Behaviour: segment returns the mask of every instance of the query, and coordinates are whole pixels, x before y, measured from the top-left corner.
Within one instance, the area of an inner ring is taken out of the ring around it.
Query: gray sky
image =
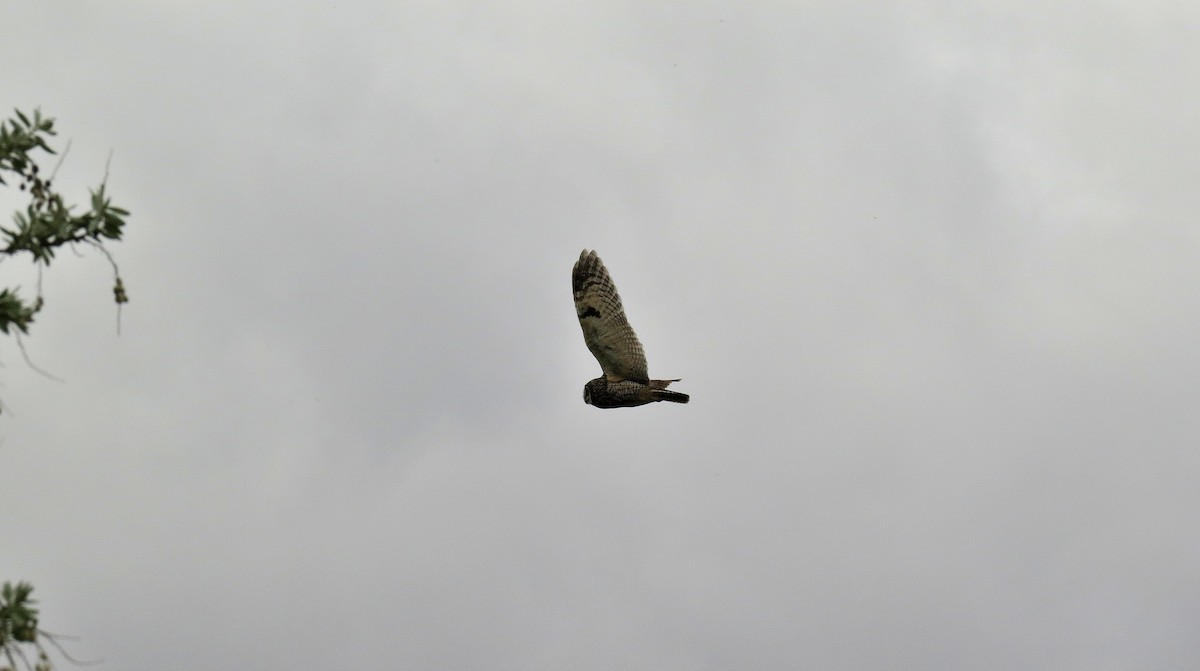
[[[5,2],[3,107],[42,108],[73,143],[58,184],[81,201],[114,150],[109,190],[132,214],[126,242],[114,247],[130,296],[119,338],[104,259],[66,254],[45,277],[47,306],[27,344],[34,361],[67,381],[60,384],[29,370],[12,341],[0,344],[7,415],[0,419],[0,579],[33,581],[48,630],[82,636],[70,650],[114,669],[966,669],[1145,670],[1200,668],[1200,430],[1197,339],[1200,323],[1197,5],[1181,2],[683,2],[475,3],[159,2],[43,3]],[[569,269],[582,248],[596,248],[615,277],[657,377],[680,377],[693,402],[603,412],[582,404],[582,385],[599,371],[583,344],[570,299]],[[30,274],[9,263],[0,280],[33,287]]]

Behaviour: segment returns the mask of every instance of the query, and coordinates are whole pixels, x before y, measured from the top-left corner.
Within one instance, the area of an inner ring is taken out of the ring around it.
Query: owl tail
[[[672,380],[650,380],[651,396],[654,401],[666,401],[678,403],[687,403],[690,398],[688,394],[665,390],[671,382],[680,381],[677,379]]]
[[[654,401],[666,401],[678,403],[688,403],[690,398],[687,394],[665,390],[653,390],[651,394]]]

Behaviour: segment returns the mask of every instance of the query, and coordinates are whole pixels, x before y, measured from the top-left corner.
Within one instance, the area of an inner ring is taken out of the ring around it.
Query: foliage
[[[38,629],[37,611],[33,606],[36,602],[29,596],[33,588],[29,583],[19,582],[15,585],[6,582],[0,590],[0,650],[3,654],[2,664],[6,662],[7,666],[0,667],[0,671],[18,671],[17,660],[21,660],[25,668],[35,671],[49,671],[51,668],[48,655],[39,641],[39,636],[52,640],[52,636]],[[30,662],[26,649],[36,653],[36,662]]]
[[[128,301],[116,264],[102,244],[107,240],[120,240],[128,211],[113,205],[106,193],[106,178],[97,189],[91,191],[90,209],[77,215],[53,187],[52,176],[45,176],[37,160],[39,152],[56,155],[46,139],[55,135],[53,118],[43,118],[37,109],[29,116],[15,109],[16,118],[0,122],[0,185],[8,185],[4,175],[15,176],[21,191],[28,191],[31,200],[24,210],[15,212],[13,227],[0,227],[0,259],[29,253],[38,268],[49,266],[59,248],[83,243],[99,248],[112,264],[115,276],[114,296],[118,307]],[[22,300],[14,289],[0,289],[0,332],[7,334],[12,327],[26,334],[35,315],[45,304],[40,292],[32,303]]]
[[[30,201],[24,210],[15,212],[12,227],[0,226],[0,261],[28,252],[39,271],[38,295],[32,303],[19,298],[15,288],[0,289],[0,333],[14,333],[20,339],[44,304],[40,288],[40,271],[51,264],[57,251],[64,246],[72,248],[81,243],[96,247],[106,256],[113,268],[115,277],[114,297],[119,309],[128,299],[115,261],[104,246],[105,241],[120,240],[128,211],[113,205],[105,192],[107,178],[91,193],[89,210],[78,214],[53,187],[53,171],[46,177],[38,162],[40,154],[56,155],[46,139],[55,135],[53,119],[43,117],[36,109],[31,117],[16,109],[16,119],[0,120],[0,185],[8,186],[5,176],[18,182],[20,191],[29,193]],[[61,638],[38,628],[38,612],[31,597],[33,586],[26,582],[6,583],[0,589],[0,671],[49,671],[52,667],[44,644],[53,645],[64,657],[74,662],[57,641]]]

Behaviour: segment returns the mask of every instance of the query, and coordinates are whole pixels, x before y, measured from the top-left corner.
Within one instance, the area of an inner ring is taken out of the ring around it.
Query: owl
[[[678,380],[651,380],[648,375],[647,362],[642,345],[627,320],[614,282],[596,253],[585,249],[573,268],[572,283],[575,306],[586,344],[601,366],[603,375],[588,382],[584,388],[584,402],[600,408],[632,407],[660,401],[686,403],[690,400],[687,394],[666,390],[669,384]]]

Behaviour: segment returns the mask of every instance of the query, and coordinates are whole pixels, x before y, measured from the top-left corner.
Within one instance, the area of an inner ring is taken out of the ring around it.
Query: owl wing
[[[608,381],[630,380],[645,383],[649,381],[647,363],[642,345],[627,320],[615,285],[607,270],[595,252],[584,250],[573,268],[572,281],[576,311],[588,348],[598,361]]]

